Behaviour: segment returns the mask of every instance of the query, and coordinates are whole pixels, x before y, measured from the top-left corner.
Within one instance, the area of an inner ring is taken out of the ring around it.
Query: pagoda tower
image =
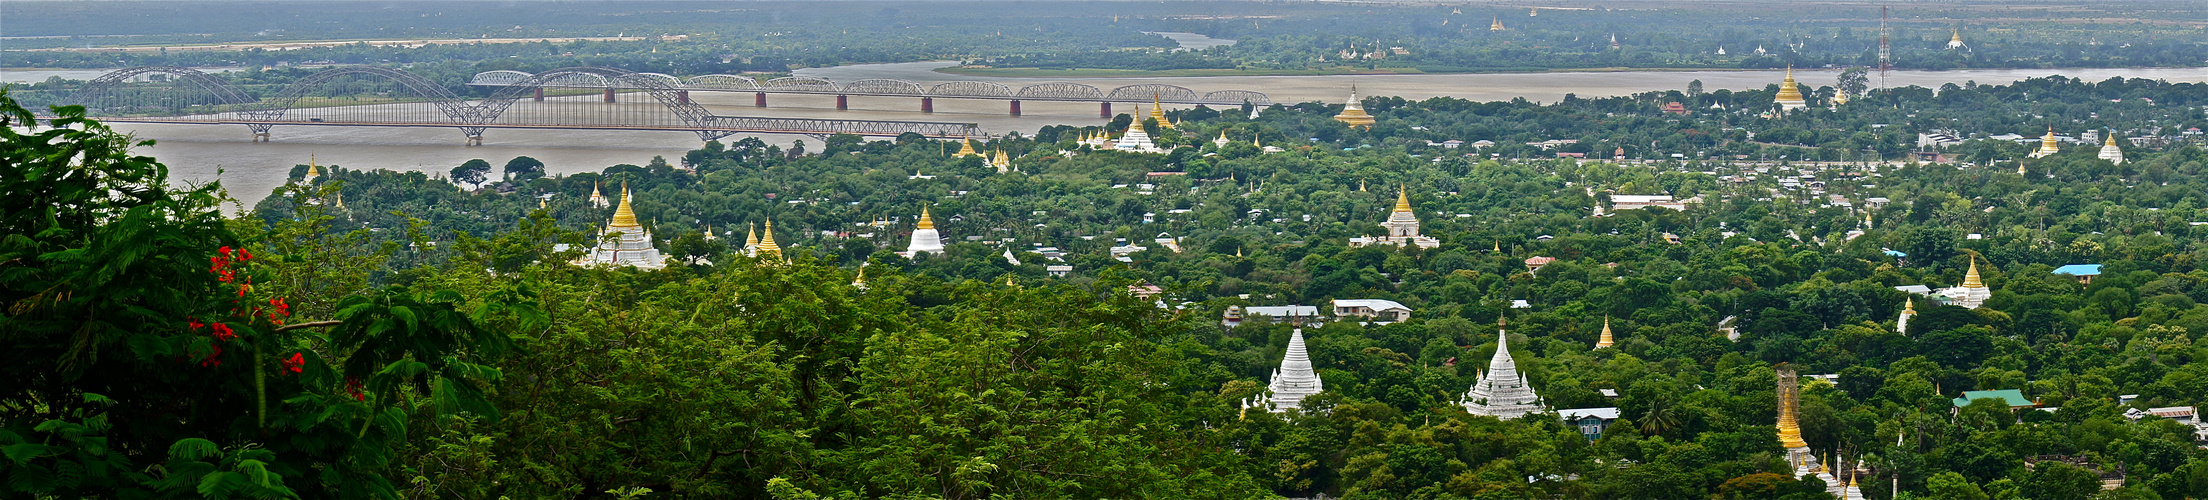
[[[2106,160],[2119,165],[2125,163],[2122,151],[2116,143],[2116,139],[2112,130],[2110,130],[2098,155],[2099,158]]]
[[[1774,101],[1786,111],[1792,111],[1806,107],[1806,101],[1797,84],[1790,67],[1789,67]]]
[[[1156,122],[1161,129],[1174,129],[1174,124],[1163,114],[1161,98],[1158,94],[1153,94],[1153,106],[1149,117]]]
[[[1216,147],[1222,148],[1230,142],[1226,136],[1226,131],[1222,129],[1219,136],[1213,141]]]
[[[741,251],[745,256],[755,256],[759,242],[757,224],[749,224],[748,228],[746,241]]]
[[[1949,304],[1974,309],[1981,307],[1986,300],[1990,299],[1990,290],[1983,281],[1977,265],[1978,257],[1974,252],[1970,257],[1970,264],[1961,286],[1943,289],[1939,291]]]
[[[970,139],[961,138],[961,147],[959,151],[953,154],[953,158],[959,158],[973,156],[981,156],[973,147]]]
[[[1612,332],[1610,317],[1606,316],[1600,336],[1594,348],[1598,350],[1612,347],[1614,344],[1613,330]]]
[[[1959,33],[1959,29],[1951,29],[1952,35],[1951,39],[1946,45],[1948,49],[1960,49],[1965,47],[1965,44]]]
[[[1486,370],[1464,395],[1460,404],[1471,414],[1511,419],[1546,410],[1540,404],[1538,396],[1518,370],[1509,351],[1506,325],[1499,319],[1498,343],[1497,348]]]
[[[632,207],[633,195],[624,184],[621,199],[613,217],[602,233],[600,242],[585,259],[591,264],[614,266],[631,266],[643,269],[664,269],[666,260],[653,245],[650,232],[639,223]]]
[[[2040,147],[2027,157],[2038,158],[2059,154],[2060,152],[2058,140],[2050,126],[2047,132],[2042,138]]]
[[[310,161],[309,170],[302,176],[301,184],[312,185],[322,175],[317,160],[310,153]]]
[[[1297,328],[1293,331],[1280,367],[1273,372],[1267,391],[1256,398],[1245,402],[1245,408],[1255,408],[1277,413],[1299,408],[1305,398],[1323,392],[1323,382],[1317,375],[1308,357],[1301,329]]]
[[[763,232],[755,252],[755,256],[767,262],[776,262],[785,260],[782,249],[774,240],[772,220],[769,218],[765,220]]]
[[[1505,31],[1506,29],[1504,25],[1499,21],[1499,16],[1495,16],[1491,24],[1490,29],[1492,31]]]
[[[1777,427],[1778,440],[1785,450],[1788,461],[1795,468],[1791,476],[1814,475],[1828,485],[1838,485],[1839,482],[1811,450],[1802,438],[1798,420],[1800,386],[1797,373],[1791,366],[1783,363],[1775,367],[1776,379],[1776,393],[1779,405]]]
[[[593,191],[588,200],[592,206],[603,208],[610,205],[609,201],[601,192],[600,183],[594,181]]]
[[[1914,297],[1905,300],[1905,309],[1897,317],[1895,333],[1903,335],[1907,335],[1908,331],[1908,323],[1918,314],[1914,307]]]
[[[998,173],[1008,173],[1012,171],[1010,160],[1010,155],[1005,153],[1000,149],[994,152],[995,154],[992,159],[991,164],[995,168]]]
[[[1351,238],[1350,243],[1352,247],[1359,247],[1375,245],[1418,246],[1422,248],[1432,248],[1440,246],[1437,238],[1420,236],[1420,224],[1407,198],[1407,186],[1399,189],[1399,197],[1388,219],[1380,225],[1388,231],[1388,235],[1376,237],[1361,237]],[[1364,191],[1361,182],[1359,191]]]
[[[1116,150],[1132,152],[1157,153],[1162,152],[1151,139],[1143,127],[1140,121],[1134,121],[1113,146]]]
[[[906,250],[898,254],[909,259],[922,252],[926,252],[940,255],[944,250],[939,233],[935,226],[928,208],[925,206]]]
[[[1352,128],[1364,128],[1369,129],[1376,123],[1376,119],[1364,111],[1354,86],[1353,86],[1348,100],[1343,111],[1332,118],[1346,124]]]

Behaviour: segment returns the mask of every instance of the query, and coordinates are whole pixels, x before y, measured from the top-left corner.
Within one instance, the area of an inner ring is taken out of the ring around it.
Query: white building
[[[2098,158],[2106,160],[2119,165],[2126,163],[2122,151],[2116,143],[2117,142],[2112,130],[2098,154]]]
[[[1613,210],[1647,209],[1653,207],[1660,207],[1678,211],[1685,211],[1690,204],[1700,202],[1699,197],[1685,200],[1675,200],[1673,196],[1667,195],[1634,195],[1614,194],[1610,196]]]
[[[1974,255],[1961,286],[1940,289],[1937,294],[1948,304],[1973,309],[1981,308],[1985,300],[1990,299],[1990,290],[1983,282],[1977,266],[1977,259]]]
[[[1112,147],[1120,151],[1147,153],[1165,153],[1165,150],[1158,148],[1142,126],[1140,121],[1135,121]]]
[[[1275,323],[1287,323],[1299,326],[1316,323],[1319,318],[1319,310],[1316,306],[1293,305],[1286,306],[1251,306],[1244,309],[1246,317],[1252,318],[1262,316]]]
[[[1381,299],[1335,299],[1333,303],[1333,315],[1338,318],[1361,317],[1373,324],[1389,324],[1407,320],[1413,310],[1395,301]]]

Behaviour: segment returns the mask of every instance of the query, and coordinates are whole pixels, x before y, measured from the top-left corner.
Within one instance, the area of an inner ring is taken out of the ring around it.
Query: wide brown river
[[[272,142],[254,143],[243,125],[117,125],[121,129],[159,143],[143,150],[171,166],[178,181],[205,182],[220,179],[233,195],[251,204],[280,184],[292,165],[316,161],[358,169],[383,169],[445,172],[468,159],[483,158],[497,165],[522,154],[544,161],[552,174],[595,171],[617,164],[644,164],[657,154],[673,160],[701,144],[693,134],[678,132],[531,130],[489,130],[482,146],[464,147],[460,132],[449,129],[290,126],[275,128]],[[934,72],[949,63],[927,62],[806,69],[797,73],[843,82],[867,78],[894,78],[924,83],[963,80],[995,81],[1014,87],[1049,81],[1070,81],[1108,88],[1137,83],[1167,83],[1200,91],[1251,90],[1267,93],[1275,102],[1342,101],[1353,84],[1366,96],[1402,96],[1413,100],[1445,95],[1474,100],[1503,100],[1517,97],[1552,102],[1568,93],[1591,97],[1685,88],[1690,81],[1701,80],[1708,90],[1760,88],[1782,79],[1781,71],[1605,72],[1506,74],[1108,78],[1015,78],[967,77]],[[849,111],[835,110],[833,96],[771,95],[769,109],[752,108],[751,93],[694,93],[692,97],[721,115],[967,122],[978,123],[991,133],[1030,132],[1050,124],[1100,124],[1094,103],[1023,102],[1023,117],[1008,116],[1005,101],[937,99],[934,114],[921,114],[915,98],[851,97]],[[1931,86],[1972,81],[1992,84],[2052,74],[2097,81],[2116,76],[2208,83],[2208,70],[2197,68],[2027,70],[1895,71],[1887,79],[1888,86]],[[1797,71],[1797,79],[1811,88],[1833,84],[1836,71]],[[41,80],[49,75],[10,72],[0,76],[5,81]],[[770,142],[815,141],[801,136],[769,136]],[[1114,113],[1135,111],[1137,103],[1114,104]]]

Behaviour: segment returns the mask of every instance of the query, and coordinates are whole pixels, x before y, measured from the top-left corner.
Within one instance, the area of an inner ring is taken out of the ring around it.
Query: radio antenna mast
[[[1880,79],[1879,88],[1886,88],[1887,75],[1891,68],[1890,31],[1888,27],[1888,11],[1886,6],[1881,6],[1881,24],[1878,57],[1879,61]]]

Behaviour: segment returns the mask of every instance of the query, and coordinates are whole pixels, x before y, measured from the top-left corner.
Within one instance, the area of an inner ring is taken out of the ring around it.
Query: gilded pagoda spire
[[[1163,112],[1161,96],[1153,93],[1153,107],[1150,113],[1150,118],[1156,121],[1161,129],[1169,129],[1174,128],[1173,124],[1166,118]]]
[[[1612,332],[1610,317],[1606,316],[1598,341],[1595,345],[1595,349],[1611,348],[1614,344],[1613,330]]]
[[[1794,77],[1791,66],[1789,66],[1774,101],[1785,110],[1792,110],[1801,108],[1806,106],[1806,101]]]
[[[762,258],[767,258],[778,259],[782,258],[781,247],[774,241],[773,232],[773,226],[771,218],[765,219],[764,230],[759,242],[756,255]]]
[[[962,137],[961,142],[961,147],[959,151],[952,156],[957,157],[980,156],[980,154],[974,149],[970,139]]]
[[[923,211],[917,224],[917,229],[935,229],[935,225],[928,207],[924,206]]]
[[[1779,403],[1779,412],[1777,424],[1777,432],[1783,448],[1791,449],[1806,448],[1808,444],[1801,438],[1801,431],[1797,420],[1799,385],[1796,373],[1793,368],[1782,363],[1777,369],[1777,387]]]
[[[744,248],[747,252],[755,249],[759,243],[757,224],[748,224],[747,232],[747,236]]]
[[[611,228],[629,228],[640,227],[632,206],[633,193],[629,190],[626,182],[624,182],[621,195],[621,200],[609,226]]]
[[[1402,213],[1409,213],[1413,211],[1410,203],[1407,197],[1407,185],[1399,186],[1399,197],[1394,207],[1393,212]]]
[[[1977,255],[1973,252],[1970,256],[1970,264],[1963,281],[1962,287],[1969,288],[1987,288],[1983,282],[1977,264]]]

